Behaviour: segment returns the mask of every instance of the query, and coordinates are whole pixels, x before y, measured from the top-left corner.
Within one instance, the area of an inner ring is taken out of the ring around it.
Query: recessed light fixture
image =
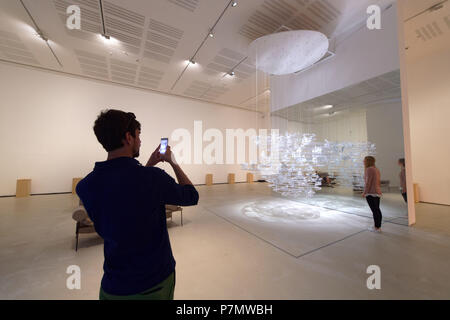
[[[326,105],[322,106],[316,107],[311,107],[311,111],[316,112],[323,112],[323,111],[332,109],[335,106],[331,105]]]
[[[196,49],[194,54],[193,54],[188,62],[185,66],[176,80],[173,84],[170,90],[171,91],[173,90],[179,81],[183,76],[185,72],[190,65],[194,66],[195,65],[195,61],[193,61],[197,54],[208,41],[207,41],[209,37],[211,38],[215,37],[214,32],[215,27],[216,27],[224,15],[227,10],[231,7],[236,7],[238,3],[237,1],[229,0],[231,1],[226,1],[225,7],[224,9],[213,25],[209,28],[209,32],[205,35],[203,40],[200,45]],[[194,2],[193,0],[191,1],[192,0],[187,1],[183,0],[185,2],[190,2],[188,1]],[[225,74],[224,76],[222,72],[223,77],[227,75]]]
[[[57,55],[55,53],[51,46],[51,41],[49,41],[48,37],[46,37],[40,29],[38,25],[36,24],[35,20],[26,6],[23,1],[24,0],[20,0],[20,2],[22,5],[22,6],[26,12],[33,24],[34,25],[34,29],[39,37],[45,42],[48,48],[51,52],[57,62],[62,69],[63,66]],[[33,30],[33,27],[31,27],[32,28]]]
[[[104,39],[109,40],[110,40],[110,36],[103,34],[101,35]]]
[[[234,76],[235,74],[235,72],[233,71],[229,72],[231,73],[227,73],[231,76]]]

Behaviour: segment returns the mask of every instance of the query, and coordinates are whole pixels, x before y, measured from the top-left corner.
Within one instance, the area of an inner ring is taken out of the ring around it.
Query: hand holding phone
[[[168,143],[168,138],[163,138],[161,139],[160,148],[160,154],[165,154],[167,149]]]
[[[146,167],[152,167],[159,163],[159,162],[163,161],[161,157],[160,150],[160,146],[161,148],[160,144],[153,152],[150,157],[146,165]]]

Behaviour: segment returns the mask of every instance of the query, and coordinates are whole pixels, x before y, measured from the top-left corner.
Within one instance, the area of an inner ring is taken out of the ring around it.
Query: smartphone
[[[165,154],[167,149],[168,143],[168,138],[163,138],[161,139],[160,148],[160,154]]]

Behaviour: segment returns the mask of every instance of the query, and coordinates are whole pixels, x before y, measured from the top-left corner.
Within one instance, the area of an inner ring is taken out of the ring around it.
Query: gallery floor
[[[338,190],[324,190],[313,199],[292,201],[273,194],[265,183],[199,186],[200,201],[198,206],[184,209],[184,226],[180,226],[180,217],[175,214],[169,228],[172,246],[177,263],[177,278],[175,299],[450,299],[450,275],[448,271],[450,256],[450,234],[436,231],[429,225],[425,228],[404,226],[406,213],[399,194],[386,194],[382,201],[385,221],[381,235],[365,230],[372,222],[370,212],[362,199]],[[75,253],[75,223],[71,218],[72,209],[77,205],[78,198],[70,194],[35,196],[24,198],[0,198],[0,299],[97,299],[102,272],[103,254],[102,240],[95,234],[81,235],[79,251]],[[81,290],[66,289],[67,268],[70,264],[81,267]],[[365,284],[369,275],[366,271],[369,265],[378,265],[381,269],[381,290],[369,290]],[[420,212],[433,211],[434,207],[420,204]]]

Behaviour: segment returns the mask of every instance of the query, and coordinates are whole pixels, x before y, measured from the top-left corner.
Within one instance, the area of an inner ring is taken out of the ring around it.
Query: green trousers
[[[155,286],[140,293],[132,295],[127,295],[123,296],[113,295],[107,293],[102,290],[104,289],[100,287],[100,291],[99,298],[101,300],[173,300],[174,295],[175,283],[175,271],[164,280]]]

